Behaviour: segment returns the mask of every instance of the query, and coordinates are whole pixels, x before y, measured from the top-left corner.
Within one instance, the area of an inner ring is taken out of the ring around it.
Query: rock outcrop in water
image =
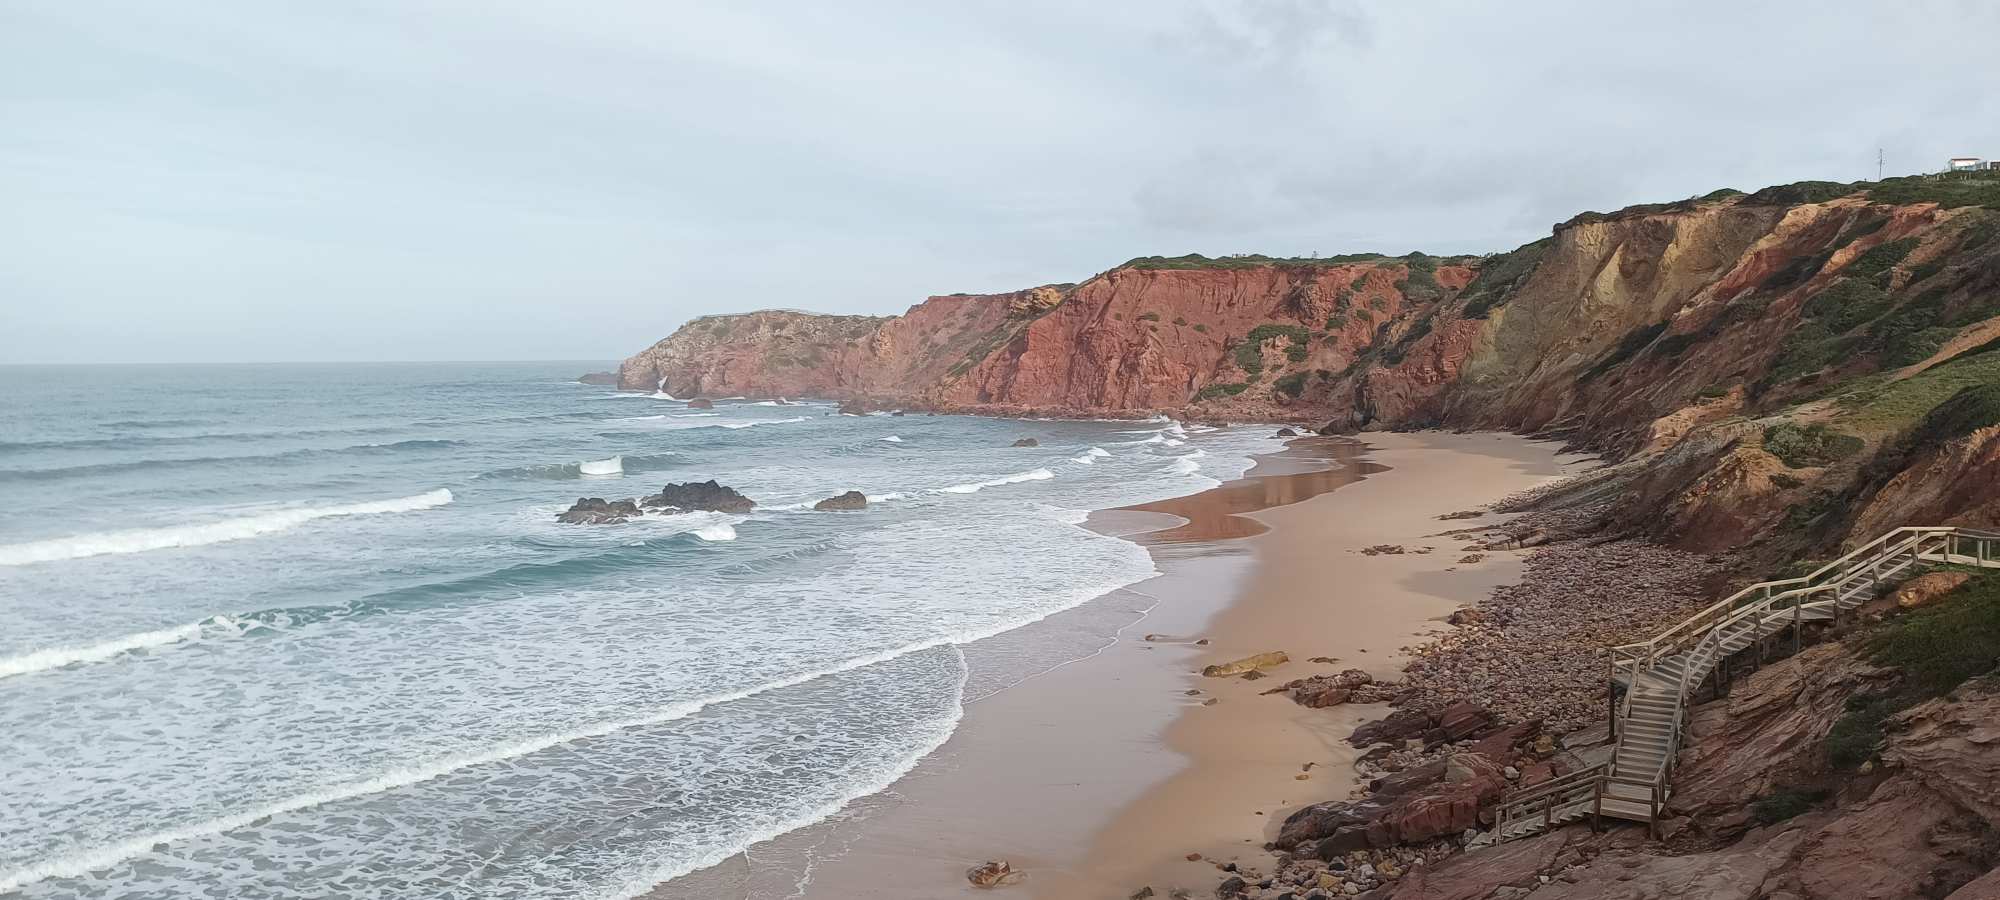
[[[616,373],[604,372],[592,372],[579,376],[577,380],[580,384],[606,386],[615,386],[619,384],[619,377]]]
[[[642,498],[639,502],[645,508],[663,508],[684,511],[708,511],[730,513],[747,513],[755,507],[755,502],[736,491],[713,480],[703,482],[671,483],[664,486],[660,493]]]
[[[558,521],[567,524],[618,524],[640,516],[642,512],[637,503],[631,500],[608,501],[602,498],[580,498],[572,507],[557,516]]]
[[[814,504],[813,509],[817,511],[843,511],[865,509],[868,504],[868,499],[861,491],[849,490],[833,497],[821,500]]]

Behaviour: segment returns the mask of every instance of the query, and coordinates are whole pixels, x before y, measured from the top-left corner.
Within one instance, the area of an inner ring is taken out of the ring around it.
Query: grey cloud
[[[929,294],[1076,279],[1142,253],[1507,250],[1575,212],[1808,178],[1862,178],[1883,146],[1893,173],[1931,168],[1949,154],[2000,156],[2000,64],[1991,52],[2000,6],[1949,1],[1828,12],[1818,3],[1395,3],[1360,0],[1208,0],[930,4],[899,0],[773,7],[625,0],[591,5],[403,0],[292,6],[237,0],[175,5],[28,1],[0,15],[0,361],[619,357],[696,314],[773,305],[893,313]]]

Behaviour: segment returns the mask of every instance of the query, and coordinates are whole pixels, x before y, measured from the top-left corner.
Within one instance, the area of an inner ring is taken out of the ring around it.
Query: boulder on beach
[[[1535,547],[1547,543],[1550,539],[1548,534],[1540,528],[1532,528],[1512,533],[1508,537],[1480,545],[1479,549],[1490,551],[1524,549]]]
[[[606,372],[593,372],[578,376],[577,381],[582,384],[604,386],[616,386],[620,383],[617,374]]]
[[[817,511],[863,510],[868,504],[867,496],[857,490],[850,490],[836,496],[821,500],[814,504],[813,509]]]
[[[1021,875],[1013,870],[1010,863],[1004,860],[990,861],[967,870],[966,875],[969,882],[975,887],[990,888],[1013,883],[1019,880]]]
[[[1225,663],[1210,665],[1204,668],[1201,674],[1206,677],[1225,677],[1238,676],[1256,670],[1275,667],[1289,662],[1289,656],[1283,651],[1271,651],[1253,655]]]
[[[1038,447],[1039,443],[1037,439],[1033,438],[1022,438],[1013,442],[1012,447]]]
[[[557,515],[558,522],[569,524],[617,524],[640,516],[643,512],[633,500],[608,501],[602,498],[580,498],[571,508]]]
[[[1288,427],[1281,427],[1276,434],[1277,437],[1293,437],[1300,436],[1298,432],[1292,428]]]
[[[755,502],[731,488],[710,480],[706,482],[672,483],[665,485],[660,493],[642,498],[640,504],[648,508],[670,508],[685,511],[710,511],[730,513],[748,512],[756,506]]]
[[[711,410],[715,407],[713,401],[705,398],[695,398],[687,402],[687,408],[699,410]]]
[[[1321,708],[1343,704],[1352,699],[1357,689],[1373,683],[1373,678],[1366,671],[1350,669],[1337,674],[1317,675],[1288,682],[1280,690],[1289,694],[1296,703],[1313,708]]]

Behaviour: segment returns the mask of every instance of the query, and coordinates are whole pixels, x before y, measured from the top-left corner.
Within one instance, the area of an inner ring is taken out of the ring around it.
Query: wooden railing
[[[1612,715],[1609,735],[1615,743],[1610,761],[1510,795],[1502,799],[1496,814],[1499,840],[1507,840],[1506,825],[1538,816],[1551,825],[1558,809],[1589,799],[1598,815],[1609,785],[1624,785],[1622,801],[1639,802],[1633,795],[1648,796],[1649,820],[1657,827],[1669,795],[1672,766],[1683,741],[1687,699],[1722,659],[1725,643],[1747,625],[1761,636],[1769,625],[1789,617],[1795,641],[1802,638],[1805,610],[1821,606],[1839,614],[1838,595],[1861,577],[1882,583],[1882,569],[1904,555],[1911,556],[1911,568],[1921,561],[2000,567],[2000,533],[1953,527],[1901,527],[1885,533],[1804,576],[1753,583],[1646,641],[1609,648],[1611,682],[1623,679],[1628,689]],[[1673,703],[1664,755],[1648,778],[1619,773],[1620,723],[1630,715],[1641,677],[1669,658],[1685,654],[1679,678],[1670,695]]]
[[[1598,764],[1521,790],[1505,798],[1496,811],[1495,827],[1502,840],[1506,839],[1508,825],[1539,818],[1546,829],[1553,826],[1558,810],[1580,803],[1593,803],[1592,815],[1598,814],[1596,806],[1602,800],[1604,783],[1610,772],[1609,764]]]

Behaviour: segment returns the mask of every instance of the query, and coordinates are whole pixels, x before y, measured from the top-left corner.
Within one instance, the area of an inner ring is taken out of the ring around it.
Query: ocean
[[[1155,573],[1143,548],[1081,527],[1087,511],[1188,494],[1238,476],[1278,444],[1270,427],[1210,428],[1166,421],[1042,421],[923,415],[839,415],[831,404],[732,397],[703,412],[671,398],[577,384],[589,363],[0,367],[0,859],[0,896],[29,898],[628,897],[825,817],[887,786],[951,736],[968,696],[965,644],[1023,626]],[[580,497],[637,498],[671,482],[715,478],[759,502],[750,514],[653,515],[620,525],[564,526],[554,516]],[[862,512],[813,512],[811,503],[854,488],[872,500]],[[1062,647],[1020,666],[1057,666]]]

